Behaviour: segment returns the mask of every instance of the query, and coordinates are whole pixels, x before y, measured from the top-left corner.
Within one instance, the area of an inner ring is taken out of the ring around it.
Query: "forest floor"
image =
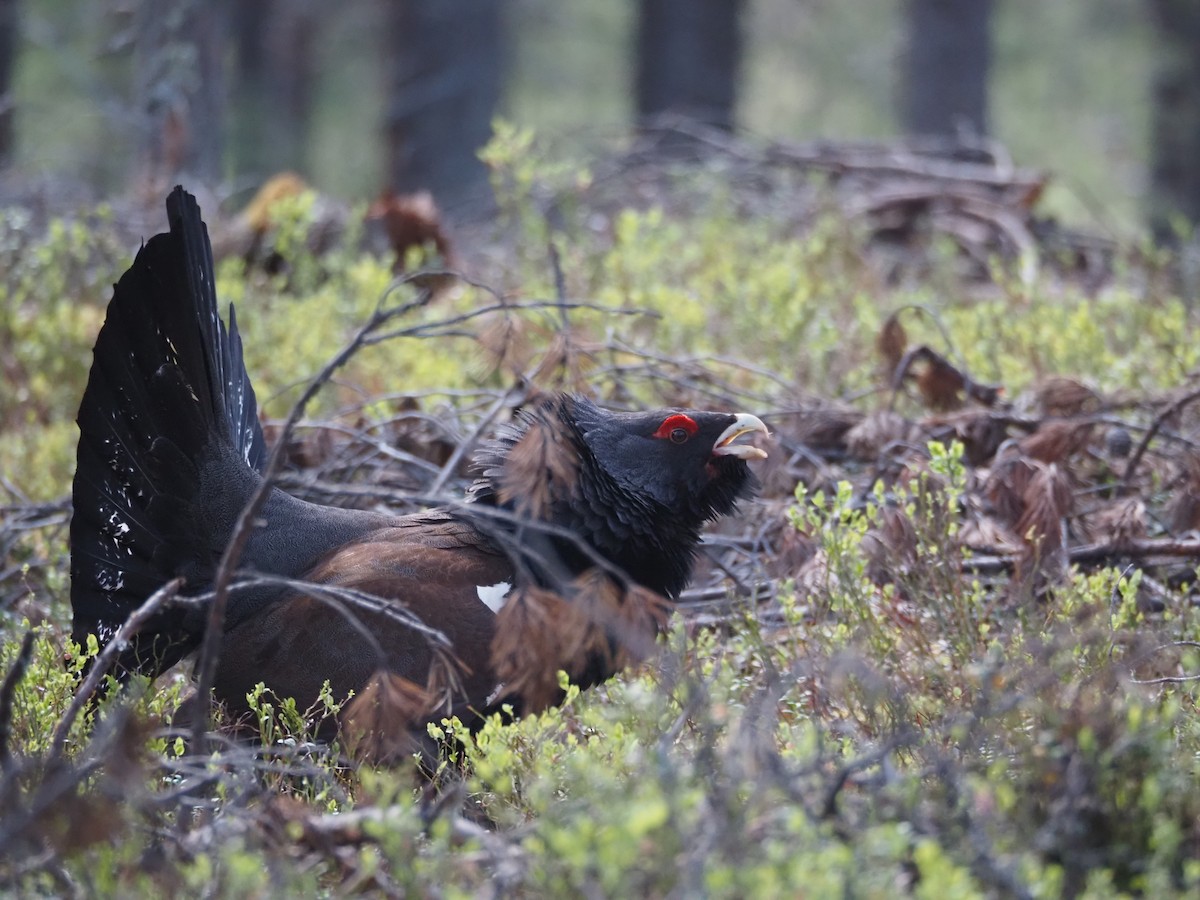
[[[410,767],[357,764],[310,734],[334,704],[306,711],[266,693],[255,698],[261,734],[249,741],[217,718],[198,746],[185,720],[186,668],[84,709],[74,680],[84,654],[70,651],[66,532],[76,406],[109,285],[129,260],[128,237],[111,208],[35,229],[14,210],[3,216],[0,351],[9,387],[0,409],[0,887],[20,895],[734,896],[1191,896],[1200,886],[1197,558],[1200,554],[1200,354],[1187,274],[1166,252],[1068,231],[1037,212],[1049,175],[1020,170],[995,147],[859,144],[751,144],[698,134],[687,155],[666,161],[647,141],[597,160],[561,160],[520,129],[502,129],[487,152],[500,204],[492,220],[452,228],[423,205],[374,210],[374,226],[301,190],[279,200],[258,231],[234,217],[210,222],[222,258],[218,294],[235,303],[271,439],[304,385],[381,303],[397,305],[424,287],[437,295],[333,378],[291,435],[283,486],[310,499],[409,512],[436,496],[462,497],[473,445],[533,390],[583,390],[610,406],[676,405],[756,411],[772,428],[760,497],[705,538],[697,574],[659,651],[641,666],[542,715],[484,727],[431,789]],[[469,280],[408,276],[393,285],[395,247],[410,268],[423,260],[396,222],[429,241]],[[392,256],[370,252],[372,227],[391,238]]]

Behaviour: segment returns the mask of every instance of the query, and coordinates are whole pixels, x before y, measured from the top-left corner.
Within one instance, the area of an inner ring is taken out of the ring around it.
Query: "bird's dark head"
[[[758,483],[746,462],[767,457],[765,452],[752,442],[755,437],[767,434],[766,426],[754,415],[677,409],[632,413],[614,413],[576,399],[574,421],[590,456],[589,463],[609,478],[623,493],[681,524],[697,528],[705,522],[731,512],[739,499],[753,493]]]
[[[739,500],[753,494],[758,484],[747,463],[767,456],[752,440],[768,433],[764,423],[753,415],[677,409],[632,413],[613,413],[579,397],[559,395],[530,408],[476,458],[482,476],[475,489],[476,497],[509,506],[524,515],[569,529],[644,586],[674,596],[685,586],[701,528],[706,522],[731,512]]]

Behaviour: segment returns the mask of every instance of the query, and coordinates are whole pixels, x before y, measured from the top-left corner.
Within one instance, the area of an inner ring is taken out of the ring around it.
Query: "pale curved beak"
[[[713,448],[713,456],[733,456],[742,460],[767,459],[768,453],[752,443],[755,435],[768,436],[770,433],[765,424],[756,416],[744,413],[736,414],[735,420],[719,437]]]

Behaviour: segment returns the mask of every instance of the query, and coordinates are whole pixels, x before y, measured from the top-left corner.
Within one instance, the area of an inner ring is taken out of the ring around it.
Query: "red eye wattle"
[[[665,419],[652,437],[660,439],[668,439],[675,443],[684,443],[700,429],[697,423],[690,417],[684,414],[674,414]]]

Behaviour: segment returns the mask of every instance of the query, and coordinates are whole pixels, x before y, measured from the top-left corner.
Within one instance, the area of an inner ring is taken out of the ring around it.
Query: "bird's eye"
[[[668,439],[674,443],[681,444],[685,442],[699,430],[699,426],[689,415],[677,413],[666,417],[652,436],[656,439]]]

